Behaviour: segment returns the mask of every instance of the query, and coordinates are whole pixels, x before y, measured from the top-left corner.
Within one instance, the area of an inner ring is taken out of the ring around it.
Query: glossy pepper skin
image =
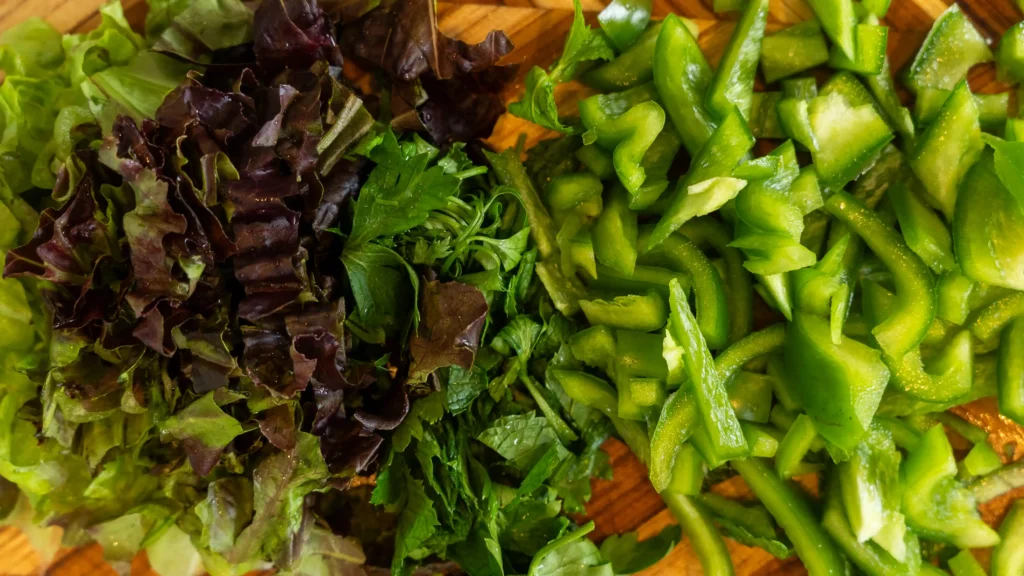
[[[710,249],[718,253],[725,263],[726,271],[725,285],[729,312],[729,343],[735,343],[751,332],[753,321],[753,290],[750,273],[743,266],[744,257],[739,250],[728,246],[732,239],[728,229],[714,218],[703,217],[689,221],[680,228],[679,232],[703,250]]]
[[[961,548],[973,548],[994,546],[1000,542],[1000,536],[981,520],[977,510],[975,498],[956,479],[957,469],[951,446],[941,425],[937,425],[923,435],[918,448],[909,454],[902,473],[903,493],[902,508],[909,526],[925,537],[949,543]]]
[[[723,539],[709,516],[692,497],[682,494],[666,491],[662,496],[668,507],[679,522],[688,537],[698,556],[704,574],[708,576],[732,576],[734,572],[731,557]]]
[[[892,314],[872,331],[881,348],[893,357],[900,358],[918,346],[924,338],[935,315],[934,278],[925,264],[907,245],[899,233],[882,221],[877,214],[845,192],[838,192],[827,201],[825,209],[856,233],[892,273],[898,300]]]
[[[687,174],[680,182],[673,194],[666,209],[655,227],[648,245],[652,248],[657,246],[666,238],[689,220],[719,207],[717,206],[700,207],[703,199],[689,196],[691,187],[711,179],[730,175],[736,167],[754,146],[755,140],[742,116],[736,112],[727,116],[699,148]]]
[[[846,450],[852,450],[863,438],[880,403],[890,376],[879,352],[850,338],[844,338],[839,345],[832,343],[828,321],[811,314],[796,311],[792,323],[788,325],[783,349],[785,382],[788,390],[797,402],[813,419],[819,433],[827,440]]]
[[[1024,425],[1024,316],[1019,316],[1009,323],[1002,333],[999,352],[998,369],[999,412],[1008,417],[1019,424]]]
[[[684,358],[685,372],[693,389],[703,424],[711,440],[711,448],[717,459],[728,459],[746,456],[747,445],[735,414],[729,401],[725,385],[715,366],[714,360],[687,302],[687,296],[678,283],[674,281],[670,286],[670,319],[666,334],[666,350],[662,354],[669,354],[672,347],[668,345],[672,340]]]
[[[661,492],[670,486],[677,457],[684,444],[689,438],[701,421],[693,393],[687,388],[681,388],[668,397],[662,409],[651,438],[651,448],[652,460],[649,472],[649,477],[656,491]]]
[[[660,96],[676,129],[683,138],[684,147],[692,154],[696,154],[712,134],[716,125],[712,116],[704,105],[704,99],[712,78],[711,70],[694,36],[680,18],[670,14],[663,22],[657,41],[654,56],[654,80]]]
[[[840,551],[826,532],[804,497],[778,477],[773,470],[759,458],[733,461],[732,466],[743,478],[760,501],[769,511],[792,542],[797,554],[811,576],[845,576],[850,569]]]
[[[651,14],[651,0],[615,0],[604,9],[597,17],[601,27],[618,52],[623,52],[633,45],[643,33],[649,23]]]
[[[1024,572],[1024,501],[1016,500],[1000,526],[1000,533],[1002,540],[993,552],[991,572],[993,576],[1009,576],[1018,575]]]
[[[616,58],[585,73],[582,78],[583,82],[596,89],[606,92],[613,92],[625,90],[651,81],[654,73],[654,54],[662,23],[656,22],[650,24],[633,44]]]
[[[754,85],[768,14],[768,0],[749,0],[746,5],[729,41],[708,91],[706,106],[714,117],[721,119],[730,113],[735,106],[744,117],[750,119]]]
[[[645,171],[641,165],[644,155],[654,142],[665,126],[665,112],[657,102],[647,101],[636,105],[616,117],[608,115],[603,121],[590,125],[585,118],[584,124],[589,130],[584,135],[584,143],[595,142],[604,149],[612,151],[613,165],[621,183],[632,195],[638,191],[646,178]]]

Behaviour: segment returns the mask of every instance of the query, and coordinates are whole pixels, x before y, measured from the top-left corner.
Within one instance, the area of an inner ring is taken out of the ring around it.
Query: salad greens
[[[964,78],[972,66],[997,59],[1002,78],[1021,80],[1020,24],[1008,31],[996,55],[957,5],[942,14],[902,78],[916,97],[913,113],[902,105],[886,54],[888,1],[813,0],[815,19],[766,36],[768,1],[714,3],[742,13],[719,65],[708,64],[694,23],[674,15],[654,21],[649,0],[614,0],[590,27],[578,2],[562,55],[551,67],[528,70],[523,95],[507,112],[561,134],[528,150],[486,147],[517,67],[500,64],[514,46],[499,30],[472,46],[440,32],[434,1],[150,0],[144,35],[132,30],[119,3],[104,5],[97,30],[67,37],[35,18],[0,35],[0,247],[5,257],[0,303],[0,518],[36,531],[59,527],[68,546],[98,541],[121,574],[141,550],[162,576],[206,571],[219,576],[271,568],[294,575],[461,573],[477,576],[617,576],[656,565],[686,535],[707,574],[734,573],[724,536],[783,559],[796,555],[811,574],[925,574],[944,564],[956,575],[984,572],[970,550],[993,547],[992,574],[1018,574],[1023,510],[1018,503],[997,530],[983,522],[977,507],[1024,484],[1022,466],[989,446],[987,432],[944,411],[978,398],[997,397],[1002,416],[1024,425],[1024,195],[1022,129],[1005,96],[974,95]],[[612,478],[605,442],[615,436],[630,447],[678,523],[642,541],[635,532],[592,541],[595,522],[582,523],[594,479]],[[600,92],[578,103],[578,116],[555,100],[555,87],[578,78]],[[346,58],[374,74],[374,94],[363,94],[343,74]],[[723,497],[713,486],[736,474],[750,487],[751,501]],[[823,64],[835,70],[824,83],[802,73]],[[817,479],[813,493],[788,480],[799,475]],[[754,91],[759,67],[770,91]],[[947,429],[970,448],[954,451]]]

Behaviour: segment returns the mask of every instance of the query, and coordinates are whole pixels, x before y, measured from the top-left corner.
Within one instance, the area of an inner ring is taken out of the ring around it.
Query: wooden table
[[[450,0],[438,3],[440,27],[447,34],[471,42],[480,42],[491,29],[503,29],[518,47],[509,59],[528,64],[546,65],[557,57],[572,19],[572,0]],[[596,521],[595,539],[617,532],[639,530],[642,539],[675,522],[647,481],[646,471],[621,443],[612,440],[605,446],[613,463],[615,480],[595,482],[593,499],[588,507],[588,516]],[[46,571],[26,537],[12,528],[0,528],[0,576],[24,576],[42,574],[53,576],[105,576],[117,574],[102,559],[102,551],[96,546],[58,552]],[[888,48],[893,70],[899,70],[916,52],[936,17],[946,9],[952,0],[894,0],[886,21],[890,27]],[[0,0],[0,32],[31,16],[41,16],[62,31],[84,31],[98,24],[97,8],[107,0]],[[715,66],[734,26],[735,14],[719,17],[701,0],[654,0],[655,18],[674,12],[694,20],[701,28],[700,41]],[[991,398],[957,409],[958,414],[989,431],[992,444],[1001,453],[1004,444],[1016,444],[1018,458],[1024,457],[1024,431],[998,415]],[[1005,30],[1023,17],[1011,0],[973,0],[960,5],[994,44]],[[759,549],[745,547],[727,539],[738,575],[785,575],[806,573],[798,561],[781,562]],[[645,576],[699,575],[702,571],[687,541],[682,542],[661,564],[645,572]],[[499,149],[510,146],[523,131],[531,144],[549,135],[543,130],[507,115],[500,120],[490,142]],[[769,32],[813,17],[804,0],[771,0]],[[1008,87],[997,82],[991,65],[973,70],[969,81],[977,92],[1002,92]],[[989,522],[999,522],[1010,501],[1024,496],[1023,489],[985,505],[981,511]],[[577,84],[562,87],[557,94],[564,113],[570,113],[585,89]],[[142,23],[146,9],[144,0],[122,0],[130,21]],[[733,480],[715,488],[727,496],[746,493],[741,481]],[[133,576],[155,576],[142,556],[132,564]],[[523,67],[518,82],[504,94],[508,102],[518,98],[527,66]],[[582,0],[591,20],[604,5],[606,0]]]

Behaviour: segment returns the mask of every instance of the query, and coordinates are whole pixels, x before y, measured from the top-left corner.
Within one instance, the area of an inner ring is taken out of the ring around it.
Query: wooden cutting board
[[[522,63],[519,79],[505,94],[507,102],[518,98],[526,70],[534,64],[546,66],[558,56],[573,16],[571,0],[457,0],[438,3],[440,27],[447,35],[478,43],[492,29],[503,29],[517,46],[508,61]],[[614,467],[615,480],[595,482],[593,499],[588,507],[588,516],[597,522],[596,539],[618,532],[639,530],[642,539],[675,522],[647,481],[646,471],[621,443],[611,440],[606,446]],[[102,561],[102,552],[97,546],[58,552],[47,570],[26,537],[12,528],[0,528],[0,576],[105,576],[117,574]],[[912,58],[937,16],[945,10],[952,0],[893,0],[886,22],[890,27],[888,48],[893,70],[898,70]],[[107,0],[0,0],[0,32],[32,16],[42,17],[62,31],[86,31],[99,22],[96,9]],[[731,34],[736,14],[717,15],[701,0],[654,0],[655,18],[672,12],[692,19],[701,27],[700,42],[715,65]],[[1024,457],[1024,431],[998,415],[990,398],[955,410],[963,417],[990,432],[989,440],[1001,455],[1005,444],[1015,444],[1017,457]],[[970,0],[959,4],[995,45],[1007,28],[1023,18],[1011,0]],[[738,575],[786,575],[806,574],[798,560],[778,561],[760,549],[745,547],[727,539]],[[645,576],[701,575],[702,570],[687,541],[682,542],[661,564],[645,572]],[[489,142],[499,150],[513,145],[520,133],[527,133],[529,145],[551,134],[506,114],[498,124]],[[804,0],[771,0],[769,31],[782,28],[813,17]],[[1002,92],[1009,88],[996,82],[992,66],[973,69],[969,81],[977,92]],[[1023,489],[985,505],[982,511],[989,522],[998,523],[1012,499],[1024,497]],[[585,88],[572,84],[559,88],[558,97],[564,114],[570,114]],[[146,9],[144,0],[123,0],[130,21],[142,24]],[[728,496],[746,494],[742,482],[733,480],[715,488]],[[582,0],[591,21],[607,2],[603,0]],[[133,563],[132,575],[155,576],[142,556]]]

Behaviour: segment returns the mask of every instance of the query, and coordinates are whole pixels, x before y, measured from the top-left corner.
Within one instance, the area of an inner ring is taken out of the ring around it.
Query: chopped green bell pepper
[[[857,38],[855,32],[857,21],[852,0],[809,0],[809,4],[820,22],[825,32],[835,45],[850,59],[856,58],[856,44]]]
[[[683,494],[666,491],[661,494],[668,507],[672,512],[689,538],[701,564],[705,576],[734,576],[731,557],[720,534],[709,517],[691,497]]]
[[[854,535],[859,543],[873,539],[901,563],[906,560],[903,536],[906,531],[905,519],[900,512],[900,495],[899,470],[901,457],[889,431],[882,426],[873,424],[865,438],[852,452],[849,460],[838,465],[838,479],[847,519]]]
[[[743,254],[738,250],[728,246],[732,239],[726,227],[713,218],[701,217],[689,221],[678,230],[699,247],[705,250],[709,248],[718,253],[725,263],[726,270],[725,289],[727,295],[730,327],[728,341],[733,344],[750,333],[752,326],[753,289],[749,272],[743,267]]]
[[[592,229],[592,236],[596,259],[599,263],[626,274],[631,274],[636,264],[638,231],[637,224],[637,213],[629,209],[628,192],[620,186],[612,186],[606,194],[603,209]]]
[[[783,131],[791,138],[812,152],[818,149],[818,144],[810,124],[809,111],[809,100],[794,98],[784,98],[779,102],[777,107],[780,125]]]
[[[1000,81],[1019,83],[1024,81],[1024,22],[1018,22],[1007,30],[1000,42],[997,56],[998,74]]]
[[[819,148],[811,151],[815,167],[825,187],[834,190],[840,189],[863,172],[877,157],[880,151],[892,140],[893,136],[889,126],[872,105],[857,105],[836,91],[810,100],[808,112],[811,129]]]
[[[754,145],[755,139],[739,113],[728,115],[701,147],[691,163],[690,171],[680,182],[672,196],[668,206],[655,228],[648,243],[649,248],[657,246],[687,221],[691,219],[718,209],[729,197],[724,192],[737,188],[698,188],[703,194],[691,194],[691,187],[718,178],[729,176]],[[710,196],[706,192],[720,192],[718,196]]]
[[[909,177],[900,179],[890,187],[888,195],[900,225],[900,229],[907,244],[937,275],[958,269],[953,253],[952,237],[946,225],[936,213],[922,199],[919,184],[915,178]]]
[[[610,377],[614,377],[614,360],[616,356],[616,338],[615,331],[607,326],[600,325],[591,327],[578,332],[569,338],[569,345],[574,357],[585,364],[603,371]]]
[[[889,59],[885,55],[881,70],[876,74],[862,74],[861,76],[891,125],[906,141],[913,140],[915,133],[914,121],[909,110],[903,106],[898,94],[891,71]],[[872,23],[878,23],[875,19]],[[870,22],[872,18],[865,21]]]
[[[833,477],[828,485],[825,498],[825,509],[821,523],[825,530],[835,543],[845,554],[866,576],[915,575],[923,572],[919,541],[916,535],[909,531],[902,535],[902,547],[905,551],[905,561],[900,561],[874,541],[863,542],[858,539],[847,518],[840,495],[839,482]]]
[[[713,78],[707,96],[706,107],[715,118],[722,120],[736,107],[745,118],[750,119],[753,91],[759,57],[766,24],[769,4],[768,0],[747,0],[745,7],[721,58],[717,72]]]
[[[985,130],[993,131],[1003,127],[1008,118],[1009,100],[1009,92],[1000,94],[974,94],[973,99],[978,111],[979,124]],[[949,90],[925,87],[920,90],[915,100],[914,115],[917,122],[923,126],[931,123],[937,119],[944,104],[953,92]]]
[[[650,23],[652,0],[613,0],[598,16],[599,23],[606,36],[620,53],[626,50],[638,40]]]
[[[723,380],[728,382],[749,362],[757,358],[778,350],[783,344],[785,336],[785,324],[776,324],[751,334],[740,340],[733,343],[715,359],[715,366]]]
[[[743,478],[757,497],[768,510],[792,542],[796,552],[811,576],[842,576],[848,574],[849,568],[840,551],[823,528],[803,495],[797,492],[782,480],[761,459],[751,458],[732,462],[732,466]]]
[[[957,468],[951,447],[942,426],[937,425],[925,433],[918,448],[910,453],[903,470],[903,494],[902,507],[909,526],[926,538],[949,543],[961,548],[976,548],[993,546],[999,543],[1000,536],[982,521],[976,507],[976,500],[956,479]]]
[[[741,420],[741,428],[743,429],[744,435],[750,449],[750,457],[755,458],[774,458],[778,451],[779,445],[784,435],[781,431],[770,425],[766,425],[745,420]]]
[[[1024,426],[1024,351],[1024,316],[1018,316],[1007,325],[1002,334],[999,351],[998,378],[999,404],[999,413]]]
[[[808,20],[765,36],[761,48],[761,66],[766,82],[770,84],[778,80],[797,74],[826,63],[830,56],[820,26],[816,20]]]
[[[707,469],[700,453],[688,442],[682,445],[677,454],[673,468],[671,481],[666,490],[676,493],[691,496],[700,495]]]
[[[649,471],[649,477],[656,491],[661,492],[668,488],[672,482],[676,460],[687,441],[701,421],[696,401],[691,390],[683,387],[669,396],[662,409],[651,437],[651,449],[652,459]]]
[[[575,152],[576,157],[584,167],[601,180],[608,180],[616,175],[613,164],[611,155],[606,152],[596,144],[589,144],[582,147]]]
[[[1003,329],[1017,317],[1024,315],[1024,292],[1014,292],[995,301],[976,312],[967,327],[977,340],[975,344],[975,349],[981,352],[989,352],[997,349],[999,345],[999,336]]]
[[[595,142],[604,149],[612,151],[613,164],[620,181],[631,194],[635,194],[644,182],[646,175],[641,163],[645,154],[661,132],[665,125],[665,112],[657,102],[648,101],[636,105],[620,115],[609,118],[597,124],[588,124],[584,118],[584,124],[589,130],[583,137],[585,143]]]
[[[704,425],[710,436],[711,448],[719,459],[729,459],[745,456],[747,448],[739,422],[729,402],[727,390],[722,379],[715,366],[713,358],[689,306],[686,294],[676,281],[670,285],[670,304],[671,312],[669,325],[666,331],[666,345],[671,340],[684,358],[685,372],[693,389]],[[669,356],[673,351],[667,347],[663,354]]]
[[[858,24],[855,29],[855,54],[851,59],[838,44],[833,46],[829,56],[829,65],[835,69],[846,70],[866,75],[875,75],[881,72],[885,64],[888,33],[888,28],[884,26],[865,24]]]
[[[882,399],[890,374],[879,352],[850,338],[846,338],[838,345],[832,342],[830,329],[826,320],[810,314],[796,311],[792,323],[788,326],[784,345],[785,373],[784,381],[792,396],[814,421],[819,433],[827,440],[846,450],[854,449],[866,433]]]
[[[563,220],[567,214],[576,211],[587,217],[596,217],[601,211],[603,207],[601,196],[603,189],[603,185],[598,177],[588,172],[579,172],[558,175],[551,179],[545,189],[546,201],[556,221]]]
[[[959,273],[959,268],[955,271],[949,272],[940,276],[936,287],[937,295],[937,317],[959,326],[965,322],[970,312],[970,299],[977,284]]]
[[[795,307],[800,310],[821,316],[830,316],[831,338],[834,343],[840,343],[842,336],[842,329],[846,314],[846,309],[849,299],[848,293],[850,284],[843,262],[844,257],[852,237],[848,233],[834,244],[814,266],[791,272]]]
[[[986,503],[1024,485],[1024,461],[1018,461],[1005,466],[981,478],[976,479],[969,484],[968,488],[980,504]]]
[[[888,11],[892,0],[862,0],[861,5],[871,15],[878,18],[884,18]]]
[[[751,372],[741,371],[728,381],[727,388],[730,402],[737,417],[742,421],[760,423],[768,423],[772,401],[772,379],[764,375]]]
[[[981,565],[969,550],[962,550],[955,556],[948,561],[948,565],[953,575],[954,576],[987,576],[987,573]]]
[[[613,378],[618,383],[633,377],[654,378],[668,382],[670,378],[669,369],[662,352],[663,335],[624,330],[617,330]]]
[[[665,400],[666,396],[665,382],[654,378],[632,377],[627,379],[621,379],[617,382],[618,390],[618,402],[617,406],[618,416],[624,419],[642,421],[646,422],[651,417],[657,414],[657,410]]]
[[[805,414],[799,414],[780,443],[775,458],[775,468],[780,478],[787,479],[807,473],[816,471],[820,468],[806,463],[802,460],[810,450],[818,434],[813,422],[810,417]]]
[[[714,132],[715,123],[711,114],[704,106],[704,99],[712,78],[712,72],[694,36],[680,18],[670,14],[663,22],[654,53],[654,78],[659,94],[678,133],[682,136],[684,145],[691,155],[697,153]]]
[[[1024,291],[1024,214],[1015,198],[1001,181],[996,173],[993,154],[985,150],[981,158],[967,174],[962,185],[962,192],[957,198],[956,210],[953,219],[953,233],[954,247],[964,276],[977,282]]]
[[[897,290],[897,303],[891,315],[871,331],[882,348],[894,358],[900,358],[920,344],[926,334],[935,314],[934,279],[924,262],[912,252],[898,233],[882,221],[877,214],[845,192],[837,192],[826,204],[826,210],[846,225],[859,236],[892,273]]]
[[[794,98],[806,100],[810,100],[818,95],[817,81],[812,77],[796,77],[782,81],[783,94],[787,98]]]
[[[617,92],[638,86],[651,81],[654,76],[654,55],[656,43],[662,26],[662,22],[654,22],[649,25],[635,42],[627,49],[614,59],[588,71],[581,78],[584,83],[598,90],[606,92]]]
[[[1000,526],[1001,541],[993,552],[991,567],[992,576],[1009,576],[1018,575],[1024,572],[1024,500],[1016,500]]]
[[[581,300],[580,305],[590,325],[607,325],[612,327],[645,332],[650,332],[661,329],[667,321],[668,311],[665,299],[661,294],[652,291],[642,295],[630,295],[617,297],[610,301],[600,300]]]
[[[670,124],[662,130],[645,153],[640,164],[646,175],[644,182],[635,193],[631,195],[630,208],[634,210],[648,210],[657,203],[669,186],[668,176],[678,153],[682,145],[682,139]]]
[[[657,250],[646,255],[644,262],[649,258],[666,261],[674,269],[688,273],[692,280],[699,326],[708,346],[716,350],[725,347],[729,340],[729,316],[728,301],[721,276],[707,257],[695,244],[685,237],[678,234],[673,234],[660,244]],[[640,238],[640,247],[649,246],[649,229],[645,229]]]
[[[1002,467],[1002,460],[992,447],[985,441],[974,446],[964,458],[962,462],[964,474],[968,478],[986,475]]]
[[[908,88],[915,93],[926,86],[951,90],[960,82],[965,79],[970,68],[977,64],[993,61],[993,55],[984,37],[980,34],[955,2],[936,20],[914,59],[907,69],[905,78]]]
[[[780,123],[780,118],[777,108],[778,103],[784,98],[781,92],[754,92],[752,96],[751,111],[748,119],[751,132],[757,139],[784,139],[786,135]]]
[[[674,278],[678,280],[688,292],[691,287],[691,280],[687,274],[661,267],[637,265],[634,269],[632,274],[628,275],[605,266],[596,266],[597,277],[588,283],[589,287],[601,293],[611,293],[617,295],[640,294],[655,291],[662,295],[667,299],[669,282]]]
[[[572,400],[600,411],[610,416],[617,416],[618,404],[616,393],[612,386],[602,379],[584,372],[570,370],[554,369],[550,372],[565,392]]]

